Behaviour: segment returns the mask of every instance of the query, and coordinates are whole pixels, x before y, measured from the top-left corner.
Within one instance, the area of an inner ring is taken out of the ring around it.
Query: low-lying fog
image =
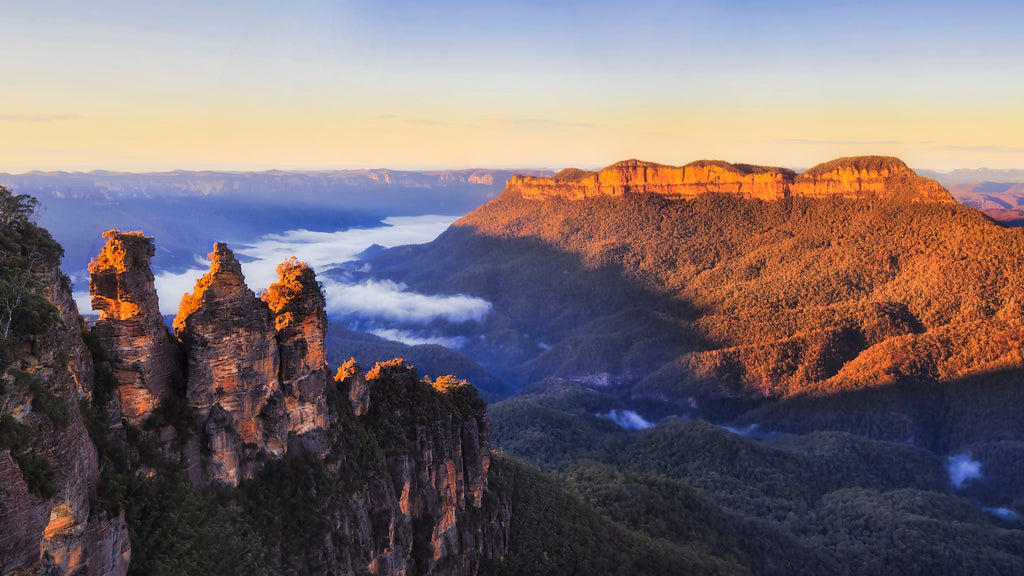
[[[491,304],[479,298],[463,295],[433,296],[409,292],[404,285],[393,281],[364,278],[347,282],[325,276],[323,272],[344,263],[356,260],[359,254],[374,245],[386,247],[431,242],[458,218],[453,216],[424,215],[386,218],[379,227],[349,229],[333,232],[293,230],[278,234],[270,234],[257,239],[227,242],[241,263],[249,289],[259,292],[277,280],[276,266],[293,255],[313,267],[324,286],[329,316],[358,316],[379,321],[422,325],[440,319],[455,323],[481,320],[490,310]],[[176,315],[181,296],[192,291],[197,279],[208,271],[209,265],[205,256],[195,255],[196,267],[179,273],[155,270],[155,283],[159,298],[161,312],[165,315]],[[379,336],[412,344],[435,342],[450,346],[459,344],[451,340],[390,328],[381,328]],[[84,311],[91,310],[88,291],[77,291],[75,295],[79,308]]]

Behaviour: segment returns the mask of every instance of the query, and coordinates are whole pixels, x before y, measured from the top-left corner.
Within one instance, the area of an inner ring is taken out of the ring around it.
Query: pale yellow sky
[[[793,0],[778,4],[693,2],[643,2],[631,13],[614,12],[614,3],[567,3],[557,15],[546,4],[525,2],[511,10],[449,0],[428,9],[401,2],[402,10],[359,2],[225,3],[214,8],[187,1],[175,11],[112,1],[85,8],[69,1],[42,8],[2,1],[10,34],[0,48],[0,171],[117,169],[121,170],[388,167],[599,167],[630,156],[679,165],[702,157],[803,168],[844,154],[896,154],[918,169],[1024,168],[1024,42],[1012,26],[1022,10],[1009,3],[980,3],[965,13],[946,3],[884,3],[886,20],[870,18],[872,6],[829,7]]]

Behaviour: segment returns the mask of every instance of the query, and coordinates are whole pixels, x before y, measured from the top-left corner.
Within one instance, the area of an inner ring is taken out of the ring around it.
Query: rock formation
[[[620,196],[626,194],[655,194],[677,199],[691,198],[704,193],[724,193],[765,200],[775,200],[792,196],[822,197],[839,196],[847,198],[888,197],[916,201],[954,202],[952,196],[935,181],[918,176],[898,158],[870,156],[837,159],[817,166],[800,174],[785,168],[732,164],[721,161],[701,160],[677,167],[634,160],[622,161],[595,172],[569,168],[549,178],[516,175],[509,180],[506,190],[519,193],[523,198],[537,200],[554,197],[572,200],[604,196]]]
[[[267,304],[273,314],[280,360],[279,382],[288,422],[287,430],[290,434],[303,435],[317,432],[327,428],[327,406],[324,394],[329,377],[325,340],[328,322],[325,307],[326,303],[313,270],[293,257],[277,267],[279,280],[270,286],[262,296],[262,301]]]
[[[484,559],[501,557],[507,548],[510,511],[507,502],[486,504],[484,498],[490,461],[489,438],[490,428],[484,403],[478,399],[474,387],[452,377],[442,377],[432,383],[420,381],[415,370],[400,359],[379,363],[364,376],[356,364],[348,365],[336,377],[342,391],[348,390],[353,409],[371,430],[390,430],[377,436],[383,444],[395,507],[391,511],[393,518],[388,545],[370,561],[370,572],[382,574],[399,574],[407,572],[411,558],[423,573],[475,574]],[[403,540],[394,536],[411,532],[412,538]]]
[[[69,288],[61,282],[55,255],[45,271],[46,302],[57,315],[45,330],[20,337],[13,355],[0,356],[0,405],[0,574],[126,574],[132,550],[124,513],[118,511],[125,486],[149,485],[155,475],[181,472],[195,483],[233,484],[252,477],[264,496],[294,508],[324,513],[313,524],[326,527],[325,537],[299,542],[299,555],[276,549],[278,568],[316,573],[475,574],[486,559],[502,557],[508,547],[510,507],[507,497],[488,490],[489,426],[484,405],[471,385],[450,377],[423,381],[401,360],[380,364],[365,375],[353,361],[342,366],[336,379],[329,378],[325,346],[327,322],[324,297],[313,270],[292,258],[278,267],[279,279],[259,299],[245,284],[239,262],[224,244],[215,244],[210,270],[183,299],[174,326],[179,342],[174,342],[160,318],[149,262],[154,252],[151,237],[113,230],[106,233],[107,245],[90,266],[93,302],[102,315],[93,328],[97,346],[90,352]],[[294,486],[274,475],[288,469],[333,474],[332,490],[293,502]],[[180,358],[188,367],[184,386],[178,385]],[[105,372],[107,362],[99,348],[107,348],[111,373]],[[274,468],[269,459],[292,457]],[[265,543],[273,556],[278,538]],[[131,425],[107,428],[125,418]]]
[[[160,402],[172,393],[172,374],[178,371],[178,351],[160,313],[150,261],[155,251],[152,238],[137,232],[122,233],[112,229],[102,236],[108,241],[100,253],[90,264],[90,290],[93,308],[101,313],[92,330],[111,357],[112,368],[118,383],[118,392],[121,415],[133,424],[140,425]]]
[[[891,198],[910,201],[955,202],[951,194],[936,181],[918,175],[897,158],[877,156],[841,158],[818,165],[798,175],[791,186],[791,193],[796,196],[816,197],[841,196],[851,198]]]
[[[173,327],[184,348],[188,366],[187,398],[204,426],[210,456],[207,467],[209,476],[221,482],[234,485],[241,478],[251,474],[251,470],[242,470],[243,461],[251,461],[258,453],[281,457],[287,449],[287,414],[281,396],[279,381],[280,356],[270,309],[245,284],[240,264],[224,243],[216,243],[210,256],[211,270],[197,281],[193,292],[183,296]]]
[[[0,574],[126,574],[131,556],[131,548],[123,514],[112,518],[92,506],[91,499],[96,495],[100,479],[97,451],[89,436],[79,410],[79,402],[89,400],[93,391],[93,364],[82,338],[82,326],[77,308],[69,292],[59,281],[57,264],[53,263],[42,278],[47,298],[56,308],[60,320],[44,332],[25,339],[18,344],[17,359],[0,374],[10,386],[2,396],[4,422],[0,427],[14,436],[13,445],[0,446]],[[40,468],[52,471],[51,485],[40,489],[46,475]]]

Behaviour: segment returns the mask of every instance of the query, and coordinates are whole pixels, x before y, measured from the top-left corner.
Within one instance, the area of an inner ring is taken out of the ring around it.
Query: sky
[[[1024,168],[1024,4],[1016,2],[742,0],[605,2],[490,1],[183,1],[163,3],[127,1],[0,0],[4,34],[0,55],[0,171],[65,170],[271,169],[531,167],[535,168],[600,167],[629,157],[677,165],[704,158],[802,168],[843,155],[896,154],[913,167],[944,171],[960,168]]]

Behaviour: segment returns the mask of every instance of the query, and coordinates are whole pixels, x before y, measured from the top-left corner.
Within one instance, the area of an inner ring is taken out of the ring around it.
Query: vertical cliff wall
[[[232,485],[250,478],[236,490],[215,491],[255,517],[269,507],[292,522],[273,523],[279,531],[261,534],[276,569],[309,573],[475,574],[485,560],[502,556],[507,548],[510,506],[486,487],[490,459],[486,408],[471,385],[450,377],[424,381],[401,360],[379,364],[367,374],[351,361],[330,379],[326,363],[324,298],[312,269],[293,258],[279,266],[279,279],[259,299],[245,286],[239,263],[227,247],[218,243],[211,255],[211,269],[184,298],[175,326],[181,345],[180,352],[159,319],[149,260],[153,253],[152,238],[110,230],[105,248],[91,266],[93,299],[103,316],[93,329],[98,347],[109,349],[110,379],[84,343],[85,327],[53,261],[44,267],[45,327],[16,339],[13,354],[4,349],[0,454],[0,574],[126,574],[132,549],[123,512],[110,518],[105,510],[137,488],[158,485],[156,475],[187,470],[201,493],[210,482]],[[150,538],[168,538],[179,523],[169,517],[157,533],[141,532],[139,550],[164,549]],[[131,518],[139,521],[140,505],[175,514],[175,503],[156,500],[130,503]],[[100,490],[99,444],[107,467],[116,453],[115,475],[104,472],[105,492]],[[179,351],[188,368],[185,386],[174,385],[174,366],[179,366]],[[123,407],[128,425],[108,436],[105,422],[121,422]],[[191,526],[177,537],[188,539],[204,532]]]
[[[507,549],[510,511],[509,503],[487,498],[487,475],[490,464],[489,434],[490,428],[485,406],[472,386],[452,377],[443,377],[433,382],[420,380],[415,370],[400,359],[376,364],[365,376],[355,364],[341,368],[336,378],[343,396],[348,397],[353,412],[376,438],[384,452],[388,479],[391,525],[385,546],[369,560],[371,571],[382,574],[402,574],[415,566],[418,573],[451,574],[475,574],[485,559],[502,557]],[[356,517],[352,525],[366,525],[367,519]]]
[[[4,276],[9,280],[25,280],[18,292],[19,309],[8,308],[15,320],[5,335],[0,375],[0,574],[126,574],[131,551],[123,514],[112,518],[90,502],[96,496],[100,478],[98,458],[79,409],[79,402],[88,402],[93,392],[93,364],[82,338],[82,324],[68,285],[62,283],[58,267],[60,250],[46,232],[25,221],[5,222],[0,232]]]
[[[820,198],[829,197],[854,198],[892,198],[909,201],[954,202],[952,196],[937,182],[919,176],[898,158],[877,156],[840,158],[820,164],[800,174],[785,168],[728,163],[723,161],[701,160],[677,167],[636,160],[621,161],[598,171],[566,169],[549,178],[516,175],[509,180],[506,189],[530,200],[557,198],[572,200],[604,196],[621,196],[625,194],[652,194],[677,199],[691,198],[704,193],[729,194],[765,200],[776,200],[793,196]]]

